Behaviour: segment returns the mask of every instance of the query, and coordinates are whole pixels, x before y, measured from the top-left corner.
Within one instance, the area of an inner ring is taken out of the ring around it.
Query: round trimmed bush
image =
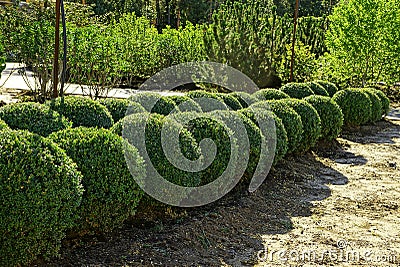
[[[282,120],[271,111],[269,110],[258,108],[247,108],[240,111],[239,112],[247,117],[255,123],[259,128],[258,120],[268,121],[273,118],[275,122],[276,136],[276,145],[274,158],[273,165],[275,165],[286,155],[288,148],[288,140],[287,133],[282,122]],[[263,129],[263,135],[268,137],[269,133],[264,132],[269,129]]]
[[[145,113],[147,112],[145,108],[138,103],[127,100],[129,101],[129,104],[125,115],[124,116],[124,117],[128,115],[140,113]],[[120,120],[116,121],[117,122]]]
[[[390,109],[390,102],[389,98],[385,95],[385,93],[380,90],[371,88],[368,88],[371,90],[376,93],[379,98],[380,98],[382,109],[382,116],[383,116],[387,115]]]
[[[308,85],[304,83],[289,83],[283,86],[279,89],[288,95],[292,98],[294,98],[301,99],[314,94],[309,85]]]
[[[243,108],[239,101],[233,96],[229,94],[223,93],[217,93],[216,95],[221,98],[226,105],[231,109],[235,111],[239,110]]]
[[[311,104],[317,111],[319,116],[321,120],[321,139],[331,141],[337,138],[340,133],[342,129],[343,123],[343,114],[341,109],[338,104],[329,97],[321,96],[317,95],[313,95],[305,98],[304,100]]]
[[[367,94],[357,89],[345,89],[337,92],[332,98],[340,107],[342,111],[344,118],[344,125],[349,126],[356,126],[364,124],[368,122],[371,117],[371,102]]]
[[[17,103],[4,106],[0,108],[0,119],[4,120],[8,125],[11,129],[20,130],[27,130],[33,133],[38,134],[42,136],[47,136],[51,133],[57,131],[71,127],[72,123],[68,121],[65,117],[56,112],[52,110],[47,106],[38,103],[28,102],[22,103]]]
[[[198,104],[194,101],[188,97],[184,95],[173,95],[165,97],[171,99],[175,103],[178,108],[180,112],[188,112],[193,111],[198,112],[202,112],[202,110],[199,104]]]
[[[225,103],[224,103],[223,99],[216,95],[217,94],[206,92],[207,91],[195,90],[197,91],[192,91],[188,93],[187,94],[188,97],[192,99],[197,103],[198,103],[203,111],[204,112],[209,112],[217,110],[227,110],[229,109]]]
[[[142,196],[143,192],[136,183],[129,170],[124,155],[124,149],[129,149],[130,157],[134,159],[134,166],[131,166],[139,180],[145,177],[145,169],[143,160],[136,148],[132,146],[127,146],[122,138],[106,129],[102,129],[78,127],[65,130],[51,134],[48,138],[60,146],[76,163],[83,176],[82,183],[85,191],[83,195],[81,204],[78,213],[81,218],[77,222],[77,226],[74,230],[79,234],[87,232],[105,232],[110,231],[118,227],[129,217],[135,214],[136,208]]]
[[[307,85],[309,85],[310,89],[312,90],[315,95],[328,96],[329,96],[329,94],[325,88],[321,85],[316,82],[308,82]]]
[[[104,105],[110,113],[113,119],[114,123],[125,117],[127,109],[130,103],[127,99],[126,99],[107,98],[99,100],[100,104]]]
[[[328,93],[330,97],[334,97],[333,96],[337,91],[338,93],[338,89],[337,86],[333,83],[327,81],[317,80],[319,81],[314,81],[317,83],[324,87],[324,88]]]
[[[287,104],[296,111],[297,114],[300,115],[303,127],[303,131],[302,136],[300,143],[294,152],[302,152],[306,151],[315,146],[315,145],[321,134],[321,120],[315,108],[310,104],[307,101],[295,99],[285,99],[279,100]]]
[[[2,120],[0,118],[0,130],[7,129],[9,128],[7,124]]]
[[[282,91],[275,89],[269,88],[271,89],[263,89],[256,92],[252,95],[258,99],[258,101],[273,100],[277,100],[281,99],[290,98],[290,96]]]
[[[297,112],[286,103],[282,102],[279,102],[279,100],[271,100],[267,101],[262,101],[252,105],[251,108],[257,109],[258,108],[270,110],[275,114],[281,119],[287,134],[288,142],[288,148],[287,153],[291,153],[295,151],[301,141],[301,137],[303,133],[303,127],[302,123],[301,118]]]
[[[369,122],[376,122],[382,119],[382,106],[381,101],[378,95],[372,90],[368,88],[363,88],[365,89],[359,89],[363,92],[367,94],[371,102],[371,116]]]
[[[81,202],[83,190],[81,184],[82,175],[77,169],[76,164],[66,155],[64,151],[50,141],[38,135],[23,131],[1,130],[0,135],[0,215],[0,266],[15,266],[26,265],[35,260],[38,256],[42,256],[46,259],[58,255],[61,245],[61,241],[65,236],[65,232],[73,226],[76,219],[76,212]]]
[[[73,123],[73,127],[77,127],[82,126],[87,127],[91,127],[110,128],[114,123],[111,115],[107,108],[98,102],[88,98],[71,96],[63,97],[53,100],[45,102],[51,109],[56,111],[67,118]]]
[[[250,105],[259,101],[252,95],[248,93],[244,92],[233,92],[228,94],[231,95],[237,99],[240,103],[243,108],[247,108]]]
[[[148,112],[163,115],[167,115],[171,113],[172,111],[176,109],[176,105],[174,101],[171,99],[167,97],[161,96],[160,94],[152,92],[144,92],[133,95],[128,100],[138,103],[145,108]]]

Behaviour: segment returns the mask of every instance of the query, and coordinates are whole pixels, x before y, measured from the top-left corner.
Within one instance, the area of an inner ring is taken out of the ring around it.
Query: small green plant
[[[325,88],[323,86],[316,82],[308,82],[307,85],[309,85],[310,89],[312,90],[315,95],[328,96],[329,96],[329,94]]]
[[[71,122],[57,112],[50,109],[48,106],[37,103],[29,102],[25,102],[21,103],[17,103],[4,106],[0,108],[0,119],[4,120],[12,129],[26,130],[43,136],[47,136],[53,132],[54,132],[68,128],[72,126]]]
[[[61,241],[65,236],[66,231],[75,225],[77,210],[81,202],[83,190],[81,183],[82,176],[74,162],[57,146],[52,142],[38,135],[23,131],[1,130],[0,135],[0,190],[1,194],[0,203],[0,266],[16,266],[27,265],[41,256],[47,259],[58,255],[61,245]]]
[[[372,90],[368,88],[364,88],[359,90],[367,94],[371,102],[371,116],[369,122],[376,122],[382,119],[382,104],[380,99],[378,95]]]
[[[248,107],[252,104],[257,102],[258,100],[252,95],[248,93],[244,92],[233,92],[229,94],[231,95],[237,99],[239,101],[243,108],[247,108]]]
[[[107,108],[96,101],[87,98],[81,97],[68,96],[66,97],[62,97],[46,102],[49,107],[69,119],[73,123],[73,127],[77,127],[82,126],[87,127],[91,127],[110,128],[114,123],[111,115]]]
[[[281,99],[290,98],[290,96],[282,91],[275,89],[271,88],[267,89],[269,88],[260,90],[253,94],[254,97],[257,98],[258,101],[273,100],[277,100]]]
[[[223,101],[230,109],[235,110],[233,111],[239,110],[243,108],[239,101],[233,96],[229,94],[223,93],[216,93],[216,96],[220,97]]]
[[[344,125],[349,126],[357,126],[365,124],[370,120],[371,116],[371,101],[366,93],[363,92],[358,89],[343,89],[345,90],[338,91],[332,98],[340,107],[342,111],[344,118]]]
[[[316,95],[315,95],[304,98],[304,100],[311,104],[317,111],[319,116],[321,120],[321,139],[331,141],[337,138],[340,133],[342,129],[343,123],[343,114],[341,109],[338,104],[329,97]]]
[[[80,218],[77,222],[77,226],[74,230],[81,234],[87,232],[105,232],[110,231],[120,226],[129,217],[135,214],[137,206],[143,194],[143,192],[136,183],[132,175],[137,179],[144,179],[145,175],[145,168],[143,159],[136,148],[126,144],[122,138],[105,129],[88,128],[80,127],[56,132],[49,136],[49,139],[53,141],[66,151],[67,155],[75,161],[84,178],[82,182],[85,191],[79,211]],[[130,162],[133,166],[128,167],[123,153],[129,153],[129,157],[134,160]]]
[[[317,80],[318,81],[314,81],[317,83],[324,87],[324,88],[328,93],[330,97],[334,97],[333,96],[338,90],[337,86],[333,83],[327,81]]]
[[[99,100],[100,103],[106,107],[112,116],[114,122],[116,122],[125,117],[128,108],[130,104],[128,100],[126,99],[106,98],[107,99],[103,99]]]
[[[309,85],[308,85],[304,83],[289,83],[281,87],[281,90],[292,98],[302,99],[303,98],[314,94]]]

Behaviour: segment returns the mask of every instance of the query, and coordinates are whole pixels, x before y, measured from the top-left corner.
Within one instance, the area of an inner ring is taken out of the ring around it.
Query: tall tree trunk
[[[295,10],[294,15],[294,26],[293,31],[292,50],[291,60],[290,75],[290,82],[293,82],[294,78],[293,76],[295,60],[295,52],[296,34],[297,24],[299,8],[299,1],[301,0],[296,0]]]

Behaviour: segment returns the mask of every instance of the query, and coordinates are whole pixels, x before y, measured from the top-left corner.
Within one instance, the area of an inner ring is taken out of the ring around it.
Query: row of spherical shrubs
[[[276,148],[273,156],[273,164],[277,164],[286,154],[304,152],[315,146],[319,139],[331,141],[339,135],[343,125],[355,126],[380,120],[389,110],[389,100],[381,91],[373,89],[347,89],[338,91],[335,85],[328,82],[314,82],[305,84],[290,83],[279,89],[262,89],[253,94],[241,92],[219,94],[197,91],[178,96],[163,96],[153,93],[144,93],[133,96],[130,100],[110,99],[95,101],[80,97],[65,97],[43,103],[17,103],[0,108],[0,193],[1,197],[0,214],[0,266],[27,265],[39,257],[49,258],[58,254],[62,240],[67,234],[76,235],[111,231],[133,216],[140,206],[151,207],[159,204],[141,190],[133,178],[144,179],[149,172],[149,164],[165,179],[175,184],[188,187],[204,185],[211,182],[225,171],[227,165],[233,157],[240,165],[240,137],[235,137],[235,132],[225,126],[220,120],[227,119],[243,124],[250,144],[249,158],[244,170],[240,184],[247,184],[252,177],[263,154],[263,141],[276,135]],[[198,172],[183,171],[169,162],[162,148],[161,136],[164,126],[171,132],[180,129],[179,139],[180,149],[185,158],[193,161],[202,157],[200,142],[208,138],[213,139],[217,147],[216,159],[205,169]],[[145,140],[151,163],[144,160],[142,152],[122,138],[124,130],[126,135],[137,136],[142,125],[146,125]],[[275,123],[276,133],[271,133],[266,127],[261,127],[260,121],[271,121]],[[130,166],[126,164],[124,152],[129,154]],[[189,123],[181,124],[182,119]]]

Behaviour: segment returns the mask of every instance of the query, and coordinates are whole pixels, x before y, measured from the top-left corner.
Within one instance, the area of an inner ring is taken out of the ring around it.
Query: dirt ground
[[[255,266],[400,266],[400,121],[385,121],[369,126],[365,126],[344,132],[336,143],[328,145],[320,144],[316,150],[305,155],[287,158],[272,171],[263,186],[254,193],[233,192],[219,201],[202,208],[170,210],[163,220],[153,221],[137,221],[129,223],[121,229],[105,236],[92,236],[79,241],[73,240],[64,243],[60,258],[37,265],[45,266]]]

